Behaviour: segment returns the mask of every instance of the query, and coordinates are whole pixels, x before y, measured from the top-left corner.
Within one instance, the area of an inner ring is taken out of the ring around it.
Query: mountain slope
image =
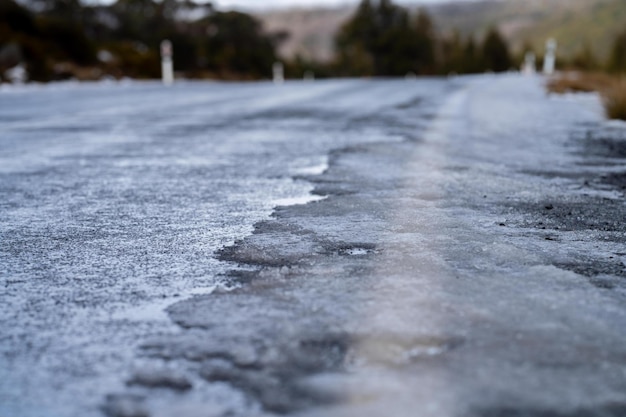
[[[507,1],[485,0],[476,2],[455,2],[425,7],[434,19],[440,32],[447,33],[456,30],[466,36],[470,34],[479,37],[491,26],[497,26],[511,43],[515,50],[520,51],[525,44],[529,44],[540,53],[547,38],[554,37],[559,43],[559,53],[561,57],[570,58],[588,45],[596,56],[603,60],[608,56],[615,34],[626,28],[626,2],[622,0],[513,0]],[[268,30],[286,30],[292,35],[281,48],[281,54],[289,58],[299,54],[308,58],[323,60],[331,59],[333,52],[333,38],[338,29],[352,14],[353,7],[332,8],[279,10],[258,14]]]
[[[520,50],[525,43],[531,44],[536,51],[542,51],[546,39],[553,37],[559,42],[559,52],[562,57],[570,57],[579,52],[588,45],[597,57],[606,59],[615,35],[626,27],[626,3],[622,0],[527,0],[505,2],[487,1],[470,4],[450,4],[429,8],[438,24],[440,30],[449,31],[455,28],[465,35],[474,34],[479,36],[490,26],[496,25],[509,40],[515,49]]]

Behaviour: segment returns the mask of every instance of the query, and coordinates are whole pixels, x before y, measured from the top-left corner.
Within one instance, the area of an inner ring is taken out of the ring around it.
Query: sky
[[[287,7],[310,6],[335,6],[345,4],[354,4],[358,3],[358,0],[213,0],[213,2],[219,9],[228,8],[236,8],[255,9]],[[451,0],[396,0],[395,2],[399,4],[425,4],[444,3]],[[473,1],[471,0],[459,0],[462,1]]]

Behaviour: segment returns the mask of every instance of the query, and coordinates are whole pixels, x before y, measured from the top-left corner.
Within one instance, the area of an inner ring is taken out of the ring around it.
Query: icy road
[[[154,83],[32,86],[0,89],[0,417],[246,417],[283,415],[309,417],[362,416],[423,417],[626,417],[626,125],[605,121],[597,96],[549,96],[541,79],[507,75],[449,79],[393,80],[354,80],[298,83],[180,83],[168,89]]]

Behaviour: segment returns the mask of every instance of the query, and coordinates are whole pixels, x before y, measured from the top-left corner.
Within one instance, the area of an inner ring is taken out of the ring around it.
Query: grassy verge
[[[597,92],[601,95],[607,117],[614,119],[626,120],[626,79],[622,77],[613,76],[603,73],[589,73],[574,72],[570,73],[565,73],[553,78],[548,82],[547,87],[550,92],[561,94],[571,92]]]
[[[620,79],[615,84],[612,89],[605,91],[603,95],[605,108],[608,116],[613,119],[617,119],[626,120],[626,79]]]

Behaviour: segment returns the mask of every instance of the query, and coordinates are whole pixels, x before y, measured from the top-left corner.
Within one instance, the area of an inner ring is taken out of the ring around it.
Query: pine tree
[[[482,57],[484,61],[484,65],[487,70],[498,72],[503,72],[509,70],[512,66],[512,59],[507,44],[504,39],[496,28],[491,28],[488,32],[484,40],[482,48]]]
[[[609,67],[610,71],[615,72],[626,72],[626,30],[616,36],[613,45],[609,62]]]
[[[409,72],[426,73],[433,71],[434,63],[434,52],[432,28],[432,24],[426,13],[420,13],[414,23],[411,19],[409,13],[406,9],[396,5],[390,0],[383,0],[373,3],[369,0],[362,0],[355,14],[341,29],[336,39],[336,44],[338,55],[338,68],[343,75],[358,75],[395,76],[405,75]]]
[[[434,26],[430,17],[425,10],[420,10],[415,20],[414,32],[415,42],[416,73],[421,74],[431,74],[435,72],[436,63],[435,58],[435,39]]]

